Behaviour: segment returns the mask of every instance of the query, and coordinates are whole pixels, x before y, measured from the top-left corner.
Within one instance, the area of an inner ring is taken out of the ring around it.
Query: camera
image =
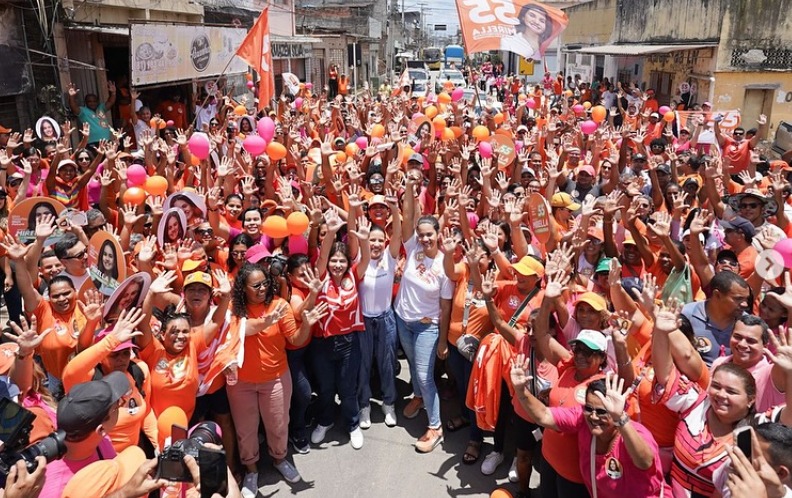
[[[208,443],[222,445],[222,440],[220,428],[215,422],[206,421],[198,424],[190,430],[189,437],[175,441],[160,454],[158,462],[157,478],[180,482],[192,482],[192,475],[183,460],[185,456],[190,455],[200,464],[200,456],[203,444]]]
[[[36,460],[37,456],[44,456],[47,462],[59,459],[66,453],[65,438],[65,433],[60,430],[29,446],[29,436],[33,426],[34,414],[16,403],[3,397],[0,401],[0,420],[2,424],[2,432],[0,436],[4,445],[0,453],[0,487],[4,487],[10,470],[19,461],[23,461],[27,468],[28,472],[34,472],[38,464]]]
[[[285,274],[287,266],[287,258],[282,255],[277,255],[270,258],[268,263],[269,265],[269,272],[272,277],[277,277]]]

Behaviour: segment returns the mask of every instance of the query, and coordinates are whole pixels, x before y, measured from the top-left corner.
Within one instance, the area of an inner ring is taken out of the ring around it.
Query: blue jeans
[[[423,323],[419,321],[411,322],[406,322],[396,315],[397,327],[401,344],[410,366],[411,381],[415,395],[422,397],[429,421],[428,428],[441,428],[439,396],[434,379],[434,370],[439,334],[439,328],[437,324],[431,323]]]
[[[295,350],[287,350],[287,358],[293,385],[289,415],[290,417],[289,432],[290,436],[296,440],[303,440],[307,438],[307,423],[306,416],[311,399],[312,389],[307,375],[306,362],[307,347]]]
[[[348,334],[323,338],[312,338],[310,356],[316,378],[318,398],[316,404],[318,423],[324,426],[330,426],[334,421],[335,395],[340,396],[342,416],[350,432],[359,426],[359,409],[357,393],[357,383],[360,367],[360,332],[353,332]]]
[[[372,394],[370,385],[373,360],[376,358],[383,398],[383,404],[388,405],[394,405],[397,397],[395,382],[395,374],[397,339],[395,316],[394,312],[390,309],[378,317],[364,317],[365,329],[360,335],[361,360],[358,387],[358,401],[361,408],[369,406],[370,399]]]
[[[455,345],[449,344],[448,348],[449,352],[447,360],[447,364],[450,369],[452,374],[456,381],[457,390],[461,403],[461,417],[465,419],[470,423],[469,440],[479,442],[483,441],[483,431],[477,426],[475,413],[466,406],[466,395],[473,367],[473,363],[463,357]]]

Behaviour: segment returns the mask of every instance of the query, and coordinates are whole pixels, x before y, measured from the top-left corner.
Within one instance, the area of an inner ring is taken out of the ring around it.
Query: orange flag
[[[265,8],[238,49],[236,55],[246,62],[259,74],[259,110],[267,106],[275,93],[272,69],[272,59],[268,18],[268,8]]]

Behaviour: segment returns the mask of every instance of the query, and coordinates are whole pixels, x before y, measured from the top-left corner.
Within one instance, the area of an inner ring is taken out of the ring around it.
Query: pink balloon
[[[515,151],[518,152],[524,147],[524,145],[523,141],[519,140],[516,140],[515,143]]]
[[[289,254],[308,254],[308,243],[304,236],[300,235],[291,235],[288,239]]]
[[[140,186],[144,184],[147,178],[147,172],[145,168],[141,165],[137,164],[131,164],[127,169],[127,187],[136,187]]]
[[[364,150],[366,149],[368,145],[368,141],[367,137],[363,136],[361,136],[357,138],[355,142],[359,149]]]
[[[456,88],[452,91],[451,96],[453,102],[457,102],[461,100],[464,96],[464,92],[463,88],[459,87],[457,88]]]
[[[257,135],[248,135],[243,142],[243,148],[249,153],[253,156],[257,156],[262,154],[266,148],[267,144],[265,140],[261,137]]]
[[[785,268],[792,268],[792,239],[786,238],[778,241],[773,248],[776,251],[781,254]]]
[[[661,106],[658,111],[661,117],[672,110],[670,107],[666,106]]]
[[[536,102],[534,98],[527,98],[526,101],[526,106],[531,109],[535,109],[536,107]]]
[[[479,152],[482,158],[491,158],[493,151],[492,147],[490,143],[486,141],[482,141],[478,143]]]
[[[166,126],[169,127],[173,127],[174,125],[175,124],[173,120],[169,120],[166,122]]]
[[[195,132],[190,138],[188,142],[188,146],[190,153],[199,159],[204,160],[208,158],[210,151],[210,143],[209,138],[204,132]]]
[[[424,117],[424,114],[419,112],[417,112],[413,114],[412,117],[413,120],[422,117]]]
[[[258,121],[257,126],[258,133],[268,144],[274,136],[275,130],[275,123],[270,117],[266,116]]]
[[[299,110],[302,106],[303,104],[303,100],[301,97],[297,97],[294,102],[295,108]]]
[[[575,104],[572,109],[573,109],[574,113],[579,115],[584,113],[585,112],[585,108],[584,106],[580,104]]]
[[[310,90],[311,88],[312,90],[313,84],[311,82],[307,82],[305,85],[306,89]]]
[[[598,126],[599,125],[595,122],[591,120],[587,120],[580,124],[580,128],[583,133],[587,135],[589,135],[595,132]]]
[[[246,85],[249,89],[253,89],[255,85],[253,81],[248,81],[246,84]]]

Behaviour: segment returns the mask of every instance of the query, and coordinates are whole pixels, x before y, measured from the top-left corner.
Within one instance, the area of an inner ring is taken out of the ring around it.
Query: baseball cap
[[[58,163],[57,170],[59,170],[63,167],[67,166],[71,166],[77,169],[77,165],[76,164],[73,160],[69,159],[63,159]]]
[[[552,196],[551,201],[551,207],[558,208],[566,208],[572,211],[576,211],[581,208],[580,204],[576,203],[568,193],[564,192],[558,192]]]
[[[607,309],[607,303],[603,297],[593,292],[585,292],[576,300],[574,306],[576,306],[581,303],[586,303],[588,304],[597,311],[603,311]]]
[[[183,262],[182,267],[182,272],[191,272],[199,268],[204,262],[200,260],[188,259]]]
[[[602,258],[598,263],[595,269],[595,273],[608,272],[610,272],[610,263],[612,258]]]
[[[11,133],[12,129],[4,127],[3,125],[0,125],[0,134],[4,134]]]
[[[246,252],[246,260],[251,263],[257,263],[263,259],[271,256],[271,254],[266,247],[260,244],[257,244],[250,247]]]
[[[629,244],[633,245],[637,245],[635,241],[632,237],[631,235],[626,235],[624,242],[623,240],[623,245],[629,245]]]
[[[738,195],[740,200],[746,197],[752,197],[757,199],[763,203],[767,203],[768,199],[757,189],[746,189]]]
[[[262,202],[260,206],[262,210],[267,210],[269,214],[270,213],[274,211],[277,207],[278,206],[277,202],[271,199],[267,199]]]
[[[739,259],[735,252],[729,249],[722,249],[717,253],[716,257],[716,261],[720,261],[722,259],[730,259],[735,263],[739,263]]]
[[[129,446],[112,459],[96,461],[81,469],[73,475],[64,488],[61,497],[66,498],[101,498],[119,489],[126,484],[143,464],[146,460],[145,454],[139,446]]]
[[[655,112],[650,114],[650,118],[660,119],[658,118],[660,117],[658,113]]]
[[[707,106],[712,107],[712,106],[711,102],[707,101],[706,101],[701,105],[703,106]]]
[[[576,338],[569,342],[571,345],[575,343],[581,343],[593,351],[605,352],[607,349],[607,340],[605,335],[598,331],[587,329],[582,329]]]
[[[589,237],[593,237],[601,241],[604,241],[604,233],[603,229],[597,226],[593,226],[588,229],[587,234]]]
[[[205,285],[212,289],[213,283],[212,278],[210,274],[205,272],[194,272],[188,275],[184,281],[183,287],[185,288],[191,284],[197,283]]]
[[[669,175],[671,174],[670,166],[667,164],[660,164],[656,169],[657,173],[662,172]]]
[[[517,127],[516,132],[518,133],[522,131],[528,132],[529,131],[528,127],[524,125],[521,125]]]
[[[522,169],[521,174],[529,174],[534,177],[536,177],[536,173],[535,173],[534,169],[531,168],[527,166],[524,166]]]
[[[544,277],[544,267],[541,262],[530,256],[523,256],[518,262],[511,265],[514,270],[524,276],[532,276],[536,275],[540,277]]]
[[[59,403],[57,409],[57,426],[69,436],[85,436],[96,429],[107,416],[115,403],[130,391],[131,385],[125,373],[121,372],[112,372],[101,379],[87,382],[76,385],[70,391]]]
[[[578,174],[584,172],[593,177],[596,175],[595,169],[590,165],[583,165],[578,168],[577,171]]]
[[[749,221],[742,217],[738,216],[729,221],[721,220],[720,225],[725,229],[733,229],[741,232],[747,237],[752,237],[756,235],[756,230],[753,224]]]
[[[422,164],[423,164],[424,160],[424,157],[419,153],[413,153],[409,158],[408,162],[418,162]]]
[[[16,354],[20,348],[15,342],[10,342],[0,345],[0,375],[7,375],[9,372],[16,359]]]
[[[632,155],[632,159],[633,161],[640,160],[646,160],[646,156],[643,154],[639,153]]]
[[[122,342],[111,351],[116,352],[131,348],[137,349],[138,347],[131,339],[126,341]],[[109,326],[98,333],[95,338],[94,341],[95,344],[99,342],[112,333],[112,330]]]
[[[373,206],[374,205],[383,205],[387,206],[387,202],[385,200],[385,196],[381,195],[378,194],[371,197],[371,198],[368,202],[369,207]]]

